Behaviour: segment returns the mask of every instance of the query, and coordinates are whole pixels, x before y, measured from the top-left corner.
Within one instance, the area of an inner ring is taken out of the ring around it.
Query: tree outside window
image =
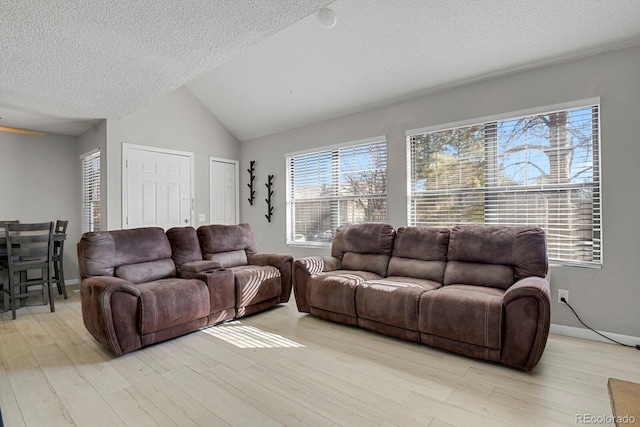
[[[547,232],[549,259],[568,264],[601,264],[601,237],[598,105],[589,106],[432,132],[410,135],[408,139],[411,161],[409,224],[415,225],[452,226],[458,224],[538,225]]]

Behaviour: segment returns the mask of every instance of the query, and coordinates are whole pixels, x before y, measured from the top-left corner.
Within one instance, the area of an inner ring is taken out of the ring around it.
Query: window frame
[[[331,152],[332,164],[339,164],[339,158],[335,154],[342,150],[360,146],[381,143],[385,143],[385,167],[384,171],[387,177],[387,181],[385,191],[383,196],[386,203],[388,199],[388,140],[385,134],[373,137],[324,146],[293,152],[285,153],[286,183],[286,211],[285,242],[287,246],[296,247],[319,248],[327,248],[331,246],[331,242],[309,241],[298,241],[292,239],[295,225],[293,215],[292,202],[292,172],[291,161],[297,157],[314,154],[319,154]],[[336,173],[332,171],[332,181],[340,174],[340,170]],[[339,195],[326,198],[329,200],[340,198]],[[388,207],[387,209],[385,222],[388,218]],[[334,233],[336,227],[332,224]],[[332,222],[334,218],[332,214]]]
[[[81,205],[81,217],[82,233],[100,231],[102,226],[102,218],[101,199],[102,195],[101,182],[101,171],[102,165],[101,154],[101,150],[97,148],[81,155],[80,157],[81,163],[82,184]],[[99,214],[99,220],[97,224],[85,215],[91,215],[87,212],[88,206],[96,204],[100,207]],[[87,174],[87,162],[97,158],[99,160],[98,169],[89,176]],[[97,199],[87,196],[90,192],[90,184],[89,179],[93,182],[97,182],[97,189],[101,197]]]
[[[601,269],[604,261],[603,248],[604,244],[603,237],[603,228],[602,211],[603,207],[602,180],[602,158],[601,154],[602,140],[601,135],[602,111],[600,97],[594,97],[579,100],[533,108],[514,111],[472,119],[406,130],[405,134],[406,140],[407,208],[407,224],[414,225],[415,215],[412,211],[413,185],[412,175],[413,171],[411,137],[421,134],[446,131],[464,127],[481,126],[496,122],[515,120],[528,116],[543,115],[561,111],[580,108],[597,107],[598,113],[597,133],[593,134],[592,146],[594,162],[597,156],[597,165],[594,164],[593,175],[594,188],[598,191],[598,205],[592,208],[592,215],[599,218],[598,224],[599,238],[599,260],[585,261],[550,259],[550,266],[593,268]],[[488,225],[494,225],[499,223],[484,221]]]

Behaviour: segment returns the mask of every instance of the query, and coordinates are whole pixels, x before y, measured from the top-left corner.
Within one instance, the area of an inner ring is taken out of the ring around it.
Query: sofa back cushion
[[[446,265],[450,230],[446,228],[430,227],[401,227],[397,230],[393,247],[392,256],[389,262],[387,275],[412,277],[436,281],[442,284]]]
[[[390,224],[368,223],[340,226],[336,231],[331,248],[331,255],[342,261],[342,269],[374,272],[381,276],[386,276],[387,269],[395,235],[395,230]]]
[[[540,228],[525,226],[456,226],[451,231],[447,258],[448,262],[445,273],[444,284],[467,284],[496,287],[502,289],[507,289],[516,281],[529,276],[545,277],[548,270],[548,261],[546,247],[546,237],[544,231]]]
[[[222,225],[218,224],[202,226],[197,229],[197,233],[201,249],[204,259],[218,260],[216,256],[217,254],[225,267],[241,265],[246,265],[249,257],[258,253],[258,249],[253,232],[249,224],[244,223],[236,225]]]
[[[169,229],[166,233],[169,240],[172,251],[172,258],[177,268],[180,268],[184,264],[196,261],[200,261],[203,259],[197,234],[195,228],[189,226],[187,227],[176,227]]]
[[[114,272],[114,276],[119,277],[134,283],[142,283],[175,276],[176,274],[176,267],[172,259],[164,259],[160,260],[145,262],[136,264],[124,265],[117,267]]]
[[[212,254],[207,254],[206,259],[218,262],[225,268],[247,265],[248,264],[247,255],[245,250],[235,250],[233,251],[229,251]]]
[[[105,231],[85,233],[78,244],[78,255],[81,278],[96,276],[111,276],[122,277],[135,283],[139,283],[177,275],[174,262],[173,263],[170,243],[163,229],[158,227],[146,227],[125,230]]]

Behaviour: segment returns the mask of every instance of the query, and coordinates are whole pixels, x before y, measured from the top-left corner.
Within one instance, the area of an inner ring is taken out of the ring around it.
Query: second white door
[[[238,162],[229,160],[217,159],[211,158],[210,165],[210,187],[211,191],[210,198],[210,224],[223,224],[228,225],[237,223],[238,209],[238,189],[237,185],[238,179]]]

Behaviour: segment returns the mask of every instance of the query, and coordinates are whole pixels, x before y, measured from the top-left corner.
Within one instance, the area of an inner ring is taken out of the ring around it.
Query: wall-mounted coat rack
[[[273,207],[271,203],[272,201],[273,190],[272,189],[274,175],[268,175],[268,182],[264,185],[267,187],[268,191],[268,197],[264,200],[267,204],[267,214],[264,216],[267,218],[268,222],[271,222],[272,214],[274,208]]]
[[[247,184],[250,190],[250,196],[248,200],[251,206],[252,204],[253,207],[253,203],[255,199],[255,195],[256,191],[254,190],[255,170],[255,165],[256,161],[251,159],[250,164],[250,168],[246,170],[249,172],[249,179],[251,181]]]

